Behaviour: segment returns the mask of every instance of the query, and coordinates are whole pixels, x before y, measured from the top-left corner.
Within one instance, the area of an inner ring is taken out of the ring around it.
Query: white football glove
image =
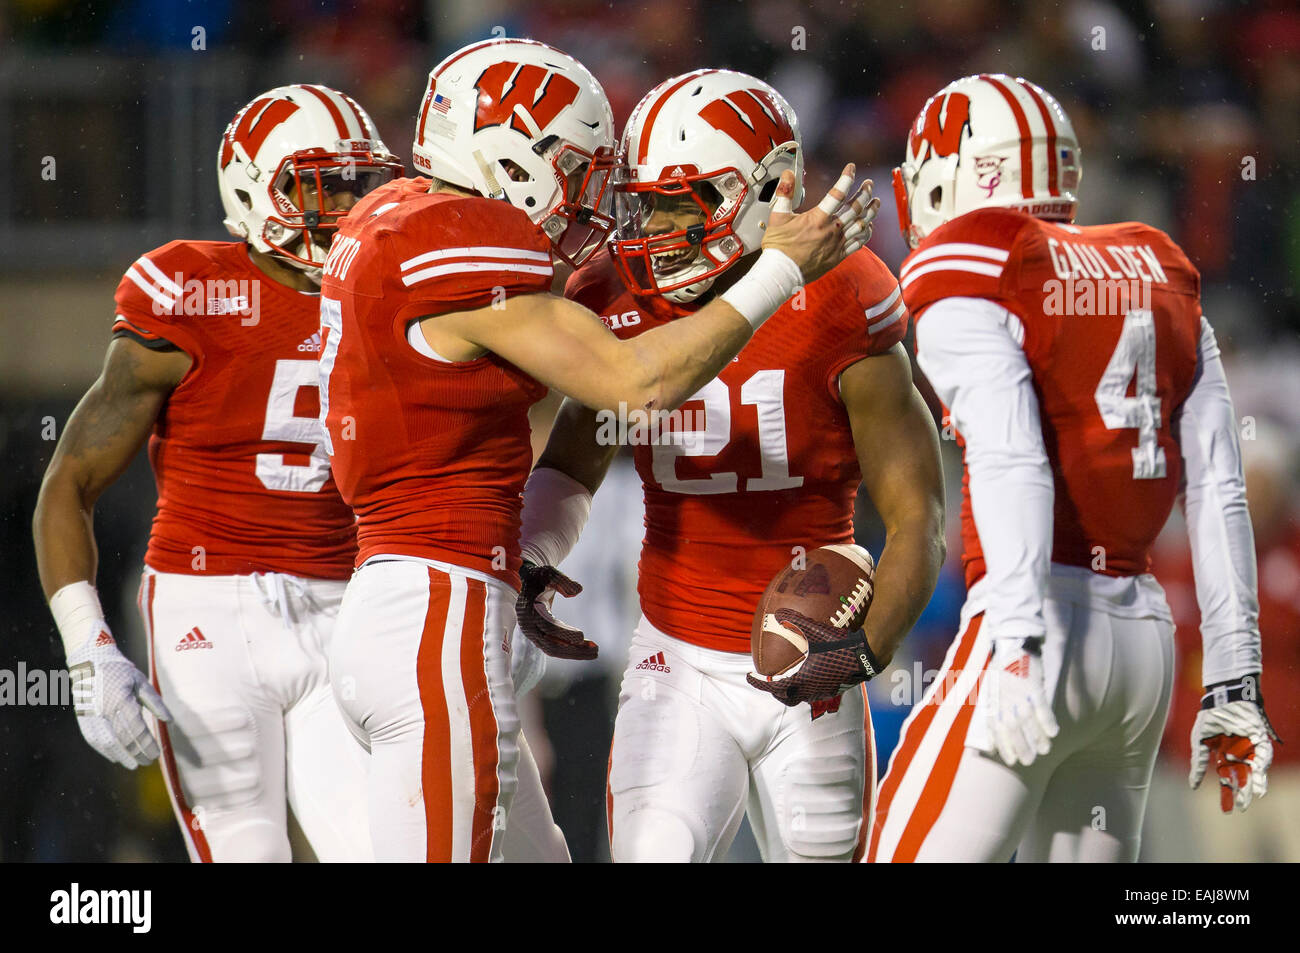
[[[98,635],[67,655],[74,709],[80,730],[88,743],[103,756],[130,769],[151,764],[159,755],[159,748],[143,717],[141,703],[162,721],[171,721],[171,716],[161,698],[138,668],[120,652],[105,625]]]
[[[1049,753],[1052,739],[1059,733],[1059,727],[1047,698],[1040,639],[1003,638],[995,640],[979,701],[999,757],[1010,767],[1018,763],[1028,766],[1039,756]]]
[[[1273,741],[1280,741],[1269,723],[1258,694],[1258,675],[1244,676],[1239,682],[1212,687],[1202,699],[1202,709],[1198,712],[1191,734],[1191,769],[1188,780],[1192,789],[1198,788],[1212,759],[1220,783],[1220,805],[1223,813],[1244,812],[1255,799],[1267,793],[1267,774],[1274,754]]]

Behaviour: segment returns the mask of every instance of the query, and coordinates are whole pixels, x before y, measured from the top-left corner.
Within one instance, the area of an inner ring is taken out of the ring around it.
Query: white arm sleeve
[[[584,485],[558,470],[548,467],[538,467],[531,472],[524,489],[520,536],[521,556],[537,565],[558,566],[577,542],[590,514],[592,494]]]
[[[986,564],[986,623],[995,638],[1044,636],[1043,596],[1049,571],[1053,534],[1054,481],[1043,442],[1037,397],[1032,386],[1032,373],[1019,342],[1024,333],[1017,318],[1005,309],[985,299],[953,297],[932,304],[917,326],[918,363],[951,413],[952,422],[966,442],[965,457],[973,515]]]
[[[1248,511],[1235,414],[1213,329],[1202,317],[1197,378],[1177,417],[1177,432],[1185,469],[1183,505],[1193,557],[1196,592],[1200,609],[1203,646],[1202,684],[1207,685],[1261,671],[1262,662],[1258,621],[1257,572],[1253,533]]]

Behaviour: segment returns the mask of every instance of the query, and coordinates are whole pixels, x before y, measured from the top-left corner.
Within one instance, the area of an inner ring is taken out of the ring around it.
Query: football
[[[778,622],[775,616],[777,609],[788,608],[847,631],[861,626],[871,603],[874,578],[874,562],[869,552],[854,544],[837,544],[812,550],[776,575],[763,593],[755,612],[751,633],[751,649],[755,672],[770,677],[782,675],[801,663],[807,654],[808,643],[802,634]]]

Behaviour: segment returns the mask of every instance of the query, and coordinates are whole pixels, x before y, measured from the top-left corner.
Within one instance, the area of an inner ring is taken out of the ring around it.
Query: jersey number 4
[[[664,431],[652,449],[653,475],[665,491],[697,495],[731,493],[739,489],[739,475],[733,472],[717,473],[698,479],[678,479],[675,463],[680,456],[713,456],[722,452],[731,439],[731,399],[728,385],[715,377],[691,398],[704,404],[704,430]],[[763,370],[755,373],[741,386],[741,404],[756,406],[761,457],[761,476],[746,478],[744,491],[784,490],[802,486],[804,477],[790,475],[783,391],[785,370]]]
[[[1166,458],[1164,449],[1158,446],[1156,436],[1161,424],[1161,399],[1157,394],[1156,363],[1156,340],[1153,312],[1148,309],[1137,309],[1126,312],[1119,340],[1095,392],[1095,399],[1106,429],[1138,429],[1138,446],[1132,449],[1133,479],[1163,479],[1166,475]],[[1133,396],[1128,394],[1135,377]]]

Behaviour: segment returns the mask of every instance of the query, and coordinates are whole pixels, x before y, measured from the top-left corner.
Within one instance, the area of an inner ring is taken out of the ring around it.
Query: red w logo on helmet
[[[700,110],[699,116],[715,128],[733,138],[755,162],[761,161],[775,146],[795,139],[795,134],[783,110],[771,94],[765,90],[749,89],[730,93],[721,99],[715,100]]]
[[[917,161],[924,161],[930,152],[922,152],[923,144],[928,144],[935,156],[942,157],[955,153],[959,147],[962,131],[969,122],[970,101],[968,95],[954,91],[945,98],[935,97],[930,100],[922,116],[918,120],[910,135],[910,148]],[[946,102],[947,108],[945,117],[941,123],[941,112]]]
[[[577,99],[579,88],[575,82],[540,65],[502,62],[488,67],[477,80],[478,99],[474,127],[476,132],[484,128],[509,123],[510,128],[530,138],[534,135],[534,130],[526,128],[516,110],[521,107],[532,119],[538,130],[546,129],[564,107],[570,105]]]
[[[301,107],[289,100],[263,98],[253,102],[234,120],[224,135],[219,165],[224,169],[234,156],[234,144],[241,145],[250,159],[254,157],[266,139],[277,126]]]

